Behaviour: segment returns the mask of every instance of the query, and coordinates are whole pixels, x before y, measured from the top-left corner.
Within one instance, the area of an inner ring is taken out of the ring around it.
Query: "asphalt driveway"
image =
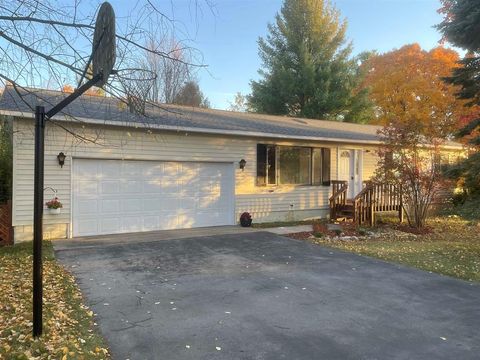
[[[97,315],[96,320],[111,349],[114,359],[273,359],[478,359],[480,352],[480,286],[446,277],[333,250],[264,232],[253,232],[136,243],[134,234],[126,243],[63,244],[56,257],[74,273],[89,305]]]

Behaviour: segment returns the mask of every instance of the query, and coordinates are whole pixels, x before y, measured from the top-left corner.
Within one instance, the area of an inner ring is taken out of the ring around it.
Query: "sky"
[[[267,24],[273,21],[282,4],[282,0],[174,0],[167,7],[172,16],[185,28],[191,40],[191,44],[201,52],[204,64],[208,65],[207,70],[200,70],[197,75],[202,91],[209,98],[212,108],[227,109],[237,91],[247,95],[250,91],[249,81],[259,78],[257,71],[262,66],[258,54],[257,39],[267,34]],[[334,2],[348,23],[347,37],[353,42],[354,54],[367,50],[388,51],[416,41],[423,48],[428,50],[438,45],[441,35],[432,27],[441,21],[441,16],[436,12],[440,5],[439,0],[338,0]],[[207,3],[215,3],[212,8]]]

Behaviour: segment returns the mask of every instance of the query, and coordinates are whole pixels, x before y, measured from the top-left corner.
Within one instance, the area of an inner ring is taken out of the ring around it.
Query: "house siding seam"
[[[44,226],[50,238],[69,236],[70,231],[71,211],[71,172],[72,158],[88,158],[134,160],[228,162],[233,163],[235,170],[235,218],[238,219],[240,213],[247,211],[251,213],[255,221],[259,222],[305,218],[316,216],[326,216],[328,208],[328,199],[330,195],[330,188],[325,186],[296,186],[262,187],[256,186],[256,143],[321,147],[331,147],[331,179],[337,179],[337,150],[339,146],[349,148],[346,144],[306,141],[275,141],[265,138],[251,138],[228,136],[192,134],[183,132],[150,132],[146,130],[103,126],[89,126],[84,128],[80,125],[73,123],[67,127],[74,133],[97,140],[101,145],[79,140],[55,125],[47,123],[45,146],[45,187],[54,187],[64,206],[60,215],[44,214]],[[34,124],[31,119],[18,119],[14,120],[13,155],[14,166],[13,187],[13,223],[16,241],[31,239],[33,216],[33,178]],[[363,169],[363,179],[367,180],[374,172],[376,161],[375,146],[365,145],[352,147],[372,150],[364,154]],[[62,169],[58,164],[57,154],[62,151],[68,156]],[[238,162],[243,158],[247,163],[244,171],[239,169]],[[54,194],[47,190],[44,194],[46,202]]]

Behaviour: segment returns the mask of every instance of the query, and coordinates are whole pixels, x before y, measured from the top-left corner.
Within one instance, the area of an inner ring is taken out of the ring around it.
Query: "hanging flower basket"
[[[52,215],[61,213],[61,209],[63,206],[63,204],[59,201],[60,200],[56,197],[51,200],[47,202],[46,203],[48,213],[52,214]]]
[[[250,227],[252,223],[252,219],[251,215],[247,212],[245,212],[241,214],[240,219],[240,223],[242,227]]]

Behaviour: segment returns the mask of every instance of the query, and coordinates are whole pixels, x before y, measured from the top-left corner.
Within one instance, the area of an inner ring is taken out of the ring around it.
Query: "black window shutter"
[[[330,186],[330,181],[331,181],[330,177],[331,161],[331,153],[330,148],[322,148],[322,185],[326,186]]]
[[[267,146],[264,144],[257,144],[257,186],[266,186],[266,177],[267,157]]]

